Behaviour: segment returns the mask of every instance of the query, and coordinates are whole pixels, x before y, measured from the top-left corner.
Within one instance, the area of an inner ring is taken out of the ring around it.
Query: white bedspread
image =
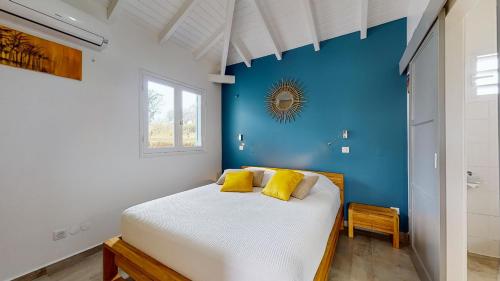
[[[323,255],[340,204],[339,189],[323,175],[304,200],[292,198],[287,202],[260,194],[261,188],[255,188],[253,193],[223,193],[219,191],[220,186],[212,184],[144,203],[130,208],[123,213],[121,227],[123,240],[183,275],[193,280],[214,281],[234,280],[239,281],[312,281]]]

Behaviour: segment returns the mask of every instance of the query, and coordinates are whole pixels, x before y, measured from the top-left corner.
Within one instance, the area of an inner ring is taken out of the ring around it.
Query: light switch
[[[350,152],[350,148],[348,147],[342,147],[342,153],[345,154],[349,154]]]

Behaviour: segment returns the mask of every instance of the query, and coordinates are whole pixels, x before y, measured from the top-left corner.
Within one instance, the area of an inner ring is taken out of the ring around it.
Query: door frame
[[[475,6],[479,0],[456,0],[449,9],[446,19],[446,41],[451,42],[446,47],[446,134],[448,139],[447,146],[447,167],[446,171],[447,185],[447,269],[448,280],[467,281],[467,189],[466,185],[467,179],[466,174],[467,168],[465,146],[465,104],[467,85],[465,80],[467,59],[465,55],[465,17]],[[497,0],[497,12],[500,1]],[[497,16],[497,27],[499,25]]]

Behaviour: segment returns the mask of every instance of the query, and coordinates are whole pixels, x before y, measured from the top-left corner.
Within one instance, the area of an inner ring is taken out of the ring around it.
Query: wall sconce
[[[349,137],[349,131],[347,129],[343,129],[341,133],[341,136],[340,137],[333,140],[327,143],[329,145],[327,146],[332,146],[334,143],[335,142],[339,140],[340,138],[343,139],[348,139]]]
[[[243,134],[239,134],[238,137],[239,145],[239,149],[240,151],[244,150],[245,145],[244,141],[243,143],[244,138]]]
[[[342,132],[342,138],[344,139],[348,139],[349,135],[349,133],[347,129],[344,129]]]

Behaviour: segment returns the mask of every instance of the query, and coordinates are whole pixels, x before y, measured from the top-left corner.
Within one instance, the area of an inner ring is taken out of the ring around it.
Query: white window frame
[[[478,58],[481,56],[494,55],[494,52],[488,53],[483,52],[481,53],[477,52],[472,54],[466,61],[466,86],[465,88],[467,92],[465,96],[466,96],[466,101],[474,102],[475,101],[483,101],[494,100],[499,96],[494,94],[486,95],[477,95],[476,92],[477,89],[475,85],[475,77],[477,74],[476,69]],[[500,88],[500,82],[499,85]]]
[[[178,154],[193,153],[200,153],[205,152],[206,103],[205,90],[187,84],[173,79],[167,78],[162,76],[142,69],[140,72],[140,133],[140,150],[143,157]],[[148,81],[152,81],[161,84],[174,88],[174,146],[162,148],[149,148],[149,110]],[[182,144],[182,92],[187,91],[201,96],[201,108],[200,110],[198,128],[201,139],[201,146],[191,147],[184,147]]]

